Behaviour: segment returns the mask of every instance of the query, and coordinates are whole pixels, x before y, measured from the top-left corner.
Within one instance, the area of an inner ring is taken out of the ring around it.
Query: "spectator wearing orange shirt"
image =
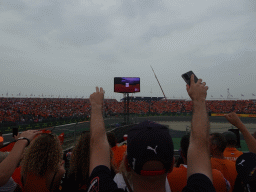
[[[212,169],[216,169],[219,170],[230,183],[231,185],[231,189],[233,190],[235,182],[237,176],[236,167],[235,163],[229,160],[225,159],[224,155],[223,153],[226,147],[227,143],[225,138],[222,134],[218,133],[212,133],[210,137],[210,151],[212,156],[211,161]]]
[[[235,148],[237,141],[237,139],[235,133],[234,133],[230,131],[226,131],[228,132],[224,132],[223,135],[225,138],[227,142],[227,146],[225,150],[224,151],[224,155],[225,159],[232,160],[230,161],[236,162],[237,158],[244,153],[240,151],[239,151]]]
[[[29,146],[24,154],[24,157],[21,163],[21,174],[22,190],[25,191],[54,191],[59,188],[60,183],[61,179],[65,173],[63,157],[62,150],[58,137],[54,135],[46,133],[43,133],[37,137],[32,141],[30,146]]]
[[[2,132],[0,130],[0,149],[3,145],[4,139],[2,136]]]
[[[180,144],[181,148],[181,155],[183,159],[184,163],[185,164],[181,164],[179,168],[174,167],[172,172],[167,175],[167,176],[171,190],[173,192],[181,192],[183,188],[187,185],[187,154],[189,145],[190,135],[184,135],[181,140]],[[212,169],[213,183],[214,189],[215,187],[216,192],[221,192],[230,191],[230,183],[226,180],[221,172],[215,169]]]
[[[128,145],[117,146],[117,141],[114,133],[110,132],[108,132],[107,135],[108,141],[112,150],[113,153],[112,162],[116,169],[116,171],[118,171],[121,163],[123,159],[124,153],[126,152],[127,146]]]

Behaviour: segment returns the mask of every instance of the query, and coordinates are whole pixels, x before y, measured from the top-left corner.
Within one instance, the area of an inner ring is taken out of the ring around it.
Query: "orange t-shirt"
[[[0,143],[4,141],[4,139],[1,135],[0,138]]]
[[[229,160],[225,159],[211,158],[211,161],[212,169],[216,169],[219,170],[230,183],[231,187],[231,190],[233,190],[233,189],[237,175],[236,167],[235,163]]]
[[[186,166],[182,165],[178,168],[173,168],[173,171],[167,175],[167,178],[172,192],[182,192],[183,188],[187,185],[187,170]],[[215,169],[212,169],[213,181],[213,185],[216,191],[217,192],[224,192],[229,191],[230,186],[228,185],[227,184],[225,179],[222,173],[219,171]]]
[[[46,181],[43,177],[39,177],[33,174],[29,173],[27,174],[26,183],[22,187],[22,191],[25,192],[49,192],[49,189],[47,188]]]
[[[13,180],[19,185],[22,187],[23,186],[21,180],[21,166],[19,166],[19,167],[15,169],[14,173],[12,175]]]
[[[225,158],[226,159],[231,161],[236,162],[237,158],[244,153],[240,151],[239,151],[235,148],[229,148],[227,147],[224,152],[223,154]]]
[[[116,146],[112,148],[113,154],[112,163],[117,167],[115,168],[119,169],[120,164],[123,158],[125,151],[126,153],[127,146],[125,145],[121,145],[123,146]]]

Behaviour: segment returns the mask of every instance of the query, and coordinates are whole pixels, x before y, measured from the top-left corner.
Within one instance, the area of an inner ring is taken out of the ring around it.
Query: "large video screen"
[[[129,93],[140,92],[140,78],[138,77],[115,77],[114,80],[114,92],[123,93]]]

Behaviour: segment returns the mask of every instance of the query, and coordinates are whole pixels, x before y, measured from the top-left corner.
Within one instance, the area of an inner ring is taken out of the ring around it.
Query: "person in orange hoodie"
[[[224,132],[223,135],[225,138],[227,142],[227,146],[225,150],[224,151],[224,155],[225,159],[232,160],[230,161],[236,162],[237,158],[244,153],[240,151],[239,151],[235,148],[237,141],[237,139],[235,133],[234,133],[230,131],[226,131],[228,132]]]
[[[126,152],[127,146],[128,145],[117,146],[117,140],[114,133],[110,132],[108,132],[107,135],[108,141],[112,150],[113,153],[112,162],[115,167],[117,172],[118,172],[121,162],[123,159],[124,153]]]
[[[187,154],[189,145],[190,135],[188,134],[183,136],[180,143],[181,149],[181,155],[184,162],[184,164],[181,164],[178,168],[174,167],[172,172],[167,175],[168,181],[172,192],[181,192],[184,187],[186,186],[187,182]],[[229,192],[230,190],[230,183],[226,180],[221,172],[215,169],[212,169],[213,181],[213,185],[216,191],[217,192],[225,192],[225,191]]]
[[[219,170],[230,183],[231,185],[231,189],[233,190],[235,182],[237,175],[236,167],[235,163],[229,160],[225,159],[224,155],[223,153],[226,147],[227,143],[225,138],[222,134],[218,133],[212,133],[210,136],[210,150],[212,157],[211,156],[211,161],[212,169],[216,169]]]

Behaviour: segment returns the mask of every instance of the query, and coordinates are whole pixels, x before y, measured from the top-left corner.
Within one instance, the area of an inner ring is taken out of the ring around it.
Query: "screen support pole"
[[[129,93],[125,93],[124,96],[125,94],[124,101],[124,122],[127,126],[129,123]]]

